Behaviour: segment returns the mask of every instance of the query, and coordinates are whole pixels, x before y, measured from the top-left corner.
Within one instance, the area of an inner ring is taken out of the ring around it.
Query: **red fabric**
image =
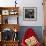
[[[36,33],[32,30],[34,29],[28,28],[30,29],[27,29],[23,38],[22,41],[21,45],[24,46],[26,46],[25,39],[29,39],[27,38],[34,36],[36,37]],[[36,46],[40,46],[40,44],[36,44]]]

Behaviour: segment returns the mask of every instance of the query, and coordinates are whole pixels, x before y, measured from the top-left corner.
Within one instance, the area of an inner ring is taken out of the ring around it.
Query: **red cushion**
[[[22,45],[22,46],[26,46],[25,39],[29,39],[27,38],[34,36],[36,37],[36,34],[32,28],[28,28],[25,33],[23,38],[22,39],[22,43],[21,41]]]

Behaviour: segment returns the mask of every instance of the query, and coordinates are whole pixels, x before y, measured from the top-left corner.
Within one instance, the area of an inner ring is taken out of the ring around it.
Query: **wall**
[[[44,1],[40,0],[34,0],[36,1],[32,0],[20,0],[22,1],[17,0],[17,4],[18,2],[17,6],[19,7],[19,12],[20,10],[19,14],[20,12],[19,16],[20,14],[19,18],[19,22],[20,26],[43,26],[44,23],[43,22],[44,17],[43,19],[44,15],[43,17],[43,9],[42,2]],[[23,7],[36,7],[37,9],[37,21],[24,21],[23,18]],[[16,0],[9,0],[10,1],[6,0],[0,0],[0,6],[2,7],[6,6],[5,7],[15,6],[15,5],[14,1]]]
[[[20,14],[21,12],[20,16],[19,21],[20,19],[20,25],[23,26],[43,26],[43,11],[42,0],[34,0],[36,1],[32,0],[27,0],[29,1],[24,0],[21,5],[21,9]],[[23,18],[23,7],[36,7],[37,9],[37,21],[24,21]]]

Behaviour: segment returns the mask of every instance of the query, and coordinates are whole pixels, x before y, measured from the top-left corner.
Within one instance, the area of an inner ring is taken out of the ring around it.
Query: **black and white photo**
[[[24,20],[36,20],[37,16],[36,18],[37,15],[36,12],[37,14],[36,9],[37,11],[36,7],[25,7],[23,8],[24,12],[23,10]]]

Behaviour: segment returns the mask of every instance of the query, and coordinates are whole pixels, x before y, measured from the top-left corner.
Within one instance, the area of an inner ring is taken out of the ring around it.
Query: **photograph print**
[[[25,7],[23,8],[24,12],[23,10],[24,20],[34,20],[32,21],[36,20],[37,16],[36,18],[37,14],[36,9],[37,11],[36,7]]]

